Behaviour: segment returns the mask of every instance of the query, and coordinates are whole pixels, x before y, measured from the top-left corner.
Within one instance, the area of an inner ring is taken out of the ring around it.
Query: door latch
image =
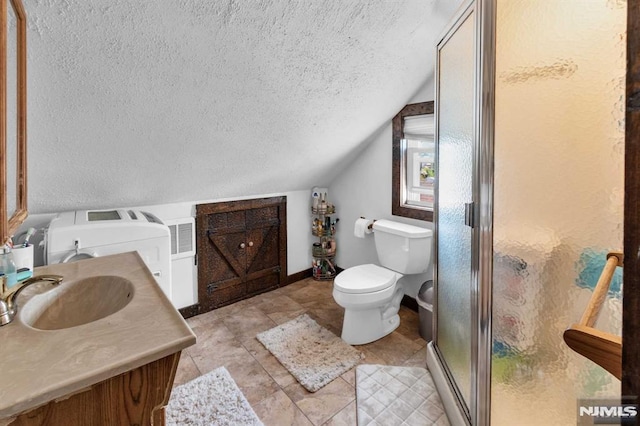
[[[474,228],[474,221],[475,217],[474,212],[474,202],[469,202],[471,203],[465,203],[465,225]]]

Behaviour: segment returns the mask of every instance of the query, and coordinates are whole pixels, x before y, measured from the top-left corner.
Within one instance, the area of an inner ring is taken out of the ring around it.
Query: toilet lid
[[[339,291],[346,293],[369,293],[385,289],[393,285],[397,279],[397,273],[385,268],[372,264],[365,264],[349,268],[338,274],[334,280],[334,288]]]

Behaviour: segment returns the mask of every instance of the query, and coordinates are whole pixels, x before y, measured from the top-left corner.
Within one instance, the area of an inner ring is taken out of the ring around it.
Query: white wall
[[[392,132],[391,121],[394,116],[390,116],[382,128],[375,133],[350,165],[331,182],[329,190],[329,198],[336,206],[337,212],[336,216],[340,218],[336,236],[338,247],[336,261],[340,267],[346,268],[365,263],[378,263],[372,234],[363,239],[356,238],[353,233],[355,219],[362,216],[373,219],[390,219],[432,229],[432,223],[392,215]],[[434,100],[434,88],[433,79],[429,78],[406,104],[428,101]],[[431,75],[433,71],[425,70],[425,75]]]

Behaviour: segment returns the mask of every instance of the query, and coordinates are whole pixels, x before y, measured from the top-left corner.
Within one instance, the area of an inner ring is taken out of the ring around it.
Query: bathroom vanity
[[[166,297],[137,253],[131,252],[71,263],[36,268],[33,275],[52,274],[63,275],[63,280],[57,287],[45,282],[27,287],[18,298],[18,314],[12,322],[0,328],[0,372],[2,379],[0,390],[0,425],[94,425],[119,424],[164,425],[164,406],[168,403],[181,351],[196,342],[195,335]]]

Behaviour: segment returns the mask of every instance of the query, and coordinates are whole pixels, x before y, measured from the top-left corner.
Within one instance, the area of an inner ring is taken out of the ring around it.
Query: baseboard
[[[285,286],[298,281],[308,278],[312,277],[312,270],[313,269],[309,268],[291,275],[288,275],[285,283],[284,284]],[[200,305],[197,303],[195,304],[178,309],[179,312],[185,320],[186,319],[195,316],[201,313],[200,310]]]
[[[288,276],[286,285],[299,281],[304,279],[313,277],[313,272],[312,268],[310,268]],[[345,270],[336,265],[336,275]]]
[[[307,268],[309,269],[306,269],[288,276],[285,285],[287,285],[304,279],[312,277],[312,268]]]
[[[198,315],[200,310],[199,304],[196,304],[178,309],[179,312],[182,316],[185,319]]]
[[[312,268],[309,268],[287,276],[287,280],[284,284],[285,286],[305,279],[313,276],[312,272]],[[178,309],[179,313],[186,319],[198,315],[200,312],[200,308],[199,304],[195,304],[182,308]],[[339,273],[343,271],[344,269],[337,267],[337,272]],[[417,310],[417,304],[414,310],[418,311]],[[404,299],[403,302],[404,305]]]

